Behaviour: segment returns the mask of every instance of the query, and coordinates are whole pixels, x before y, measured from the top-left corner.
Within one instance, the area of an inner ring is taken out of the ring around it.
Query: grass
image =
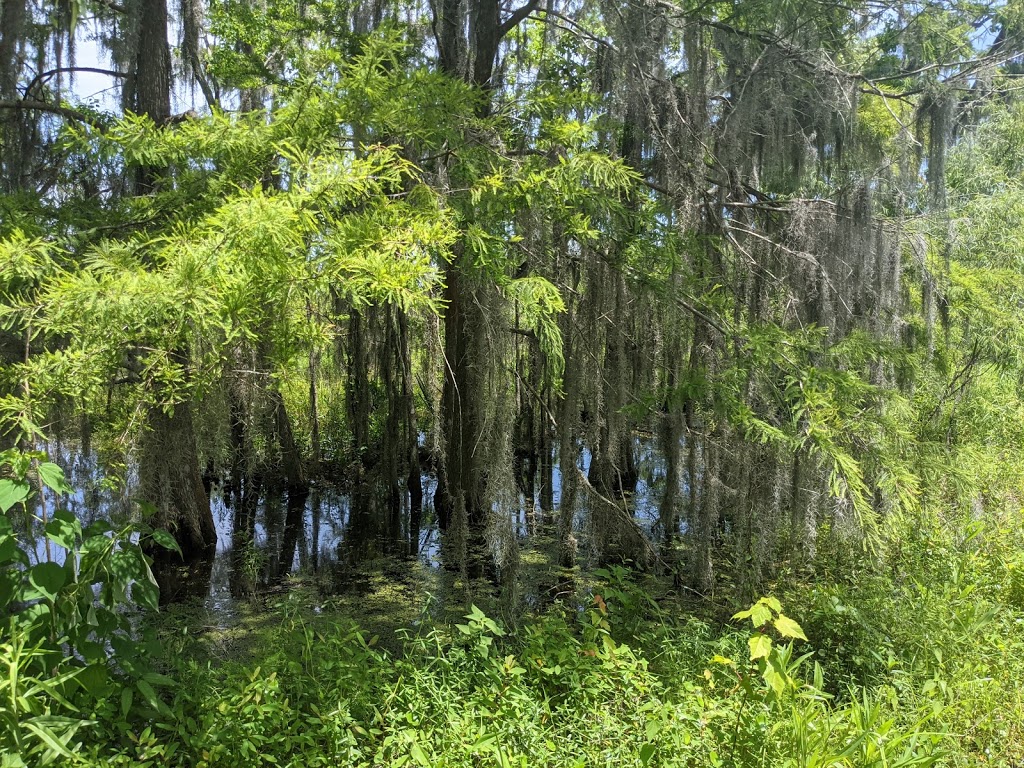
[[[716,621],[652,599],[650,582],[638,583],[626,569],[606,570],[591,588],[507,627],[490,617],[497,603],[452,622],[453,605],[442,608],[385,579],[372,579],[357,599],[326,600],[310,585],[295,587],[274,606],[243,616],[236,627],[192,633],[197,618],[167,622],[164,640],[171,683],[162,688],[160,704],[120,727],[106,720],[83,739],[79,758],[91,765],[280,766],[799,766],[1014,766],[1024,759],[1024,700],[1017,681],[1024,678],[1024,612],[1014,602],[1013,572],[981,538],[965,550],[940,553],[957,562],[936,572],[927,586],[912,578],[866,577],[823,585],[805,583],[780,593],[785,610],[805,627],[807,642],[776,637],[771,656],[750,660],[750,623]]]

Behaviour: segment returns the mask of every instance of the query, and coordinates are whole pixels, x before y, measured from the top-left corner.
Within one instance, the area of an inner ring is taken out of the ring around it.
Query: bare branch
[[[127,77],[127,73],[98,68],[88,67],[61,67],[45,71],[35,76],[31,82],[23,89],[24,96],[28,97],[36,86],[58,74],[63,73],[87,73],[100,74],[118,78],[123,78]]]
[[[529,0],[524,5],[512,12],[506,20],[499,25],[499,37],[503,38],[540,6],[540,0]]]
[[[84,112],[60,105],[41,101],[23,99],[21,100],[0,100],[0,109],[16,110],[37,111],[58,115],[67,119],[85,123],[101,130],[106,128],[105,123],[95,116]]]

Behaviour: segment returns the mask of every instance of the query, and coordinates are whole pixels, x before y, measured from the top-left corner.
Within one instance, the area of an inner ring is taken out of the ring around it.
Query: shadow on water
[[[211,503],[219,540],[214,558],[160,578],[165,600],[200,599],[215,623],[228,624],[243,604],[285,590],[292,580],[313,584],[321,595],[365,596],[384,587],[414,588],[441,598],[456,577],[442,568],[442,545],[432,506],[437,479],[428,474],[421,475],[423,506],[413,507],[410,493],[397,494],[372,479],[347,491],[325,483],[288,491],[252,482],[212,485]],[[551,456],[519,484],[519,503],[506,527],[520,558],[514,570],[518,599],[528,607],[539,607],[572,593],[574,576],[557,568],[557,510],[562,494],[561,468]],[[122,520],[132,513],[131,492],[102,481],[104,471],[95,457],[66,446],[51,446],[51,455],[64,467],[76,492],[65,503],[84,522],[103,517]],[[626,498],[629,514],[651,542],[664,537],[659,505],[665,480],[664,462],[652,440],[637,439],[637,478],[634,490]],[[577,513],[575,526],[585,540],[589,519],[585,503]],[[586,475],[590,462],[589,451],[583,451],[579,469]],[[684,516],[672,522],[676,534],[686,532]],[[36,558],[43,559],[42,543],[38,540]],[[134,486],[131,470],[126,487]]]
[[[242,485],[241,490],[215,487],[211,502],[219,539],[207,589],[207,607],[215,613],[233,613],[238,602],[280,590],[287,578],[312,580],[321,592],[332,594],[360,588],[368,571],[383,564],[394,573],[416,569],[436,570],[440,563],[439,541],[430,508],[418,512],[407,505],[397,511],[390,508],[385,492],[370,481],[347,492],[329,485],[314,484],[307,488],[289,490],[265,488],[256,482]],[[422,484],[432,493],[434,479],[424,474]]]

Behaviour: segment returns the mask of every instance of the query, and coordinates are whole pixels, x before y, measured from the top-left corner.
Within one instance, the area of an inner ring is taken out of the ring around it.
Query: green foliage
[[[0,638],[4,671],[0,678],[0,701],[4,702],[0,724],[0,757],[10,766],[79,763],[83,729],[94,729],[102,717],[110,720],[102,727],[116,729],[114,717],[125,718],[134,707],[157,712],[162,706],[152,687],[169,681],[153,672],[150,662],[154,649],[125,608],[134,605],[156,611],[158,591],[141,545],[136,525],[116,529],[103,520],[83,527],[75,516],[59,507],[48,516],[43,505],[71,490],[60,468],[36,455],[7,451],[0,458],[11,474],[0,482],[0,612],[6,619]],[[36,562],[24,540],[38,530],[45,538],[47,559]],[[155,545],[176,548],[175,540],[160,530],[149,535]],[[34,496],[29,482],[35,479],[48,497]],[[48,557],[53,549],[63,562]]]
[[[832,627],[845,642],[859,642],[836,615],[821,616],[813,596],[792,603],[811,623],[788,617],[777,599],[766,596],[736,616],[749,628],[743,632],[660,611],[626,571],[607,571],[605,588],[581,609],[557,606],[509,631],[476,606],[455,625],[424,622],[415,634],[402,629],[388,648],[335,614],[303,610],[300,591],[275,610],[276,620],[262,630],[253,654],[221,663],[207,659],[202,644],[170,642],[178,684],[168,705],[129,746],[85,742],[90,760],[112,766],[164,761],[212,766],[248,765],[257,760],[280,765],[534,765],[573,766],[597,763],[680,766],[890,766],[969,765],[987,750],[1008,760],[1022,746],[1020,729],[1011,723],[1021,704],[986,726],[995,699],[1014,689],[1019,660],[1000,670],[1018,644],[1000,646],[993,637],[1010,625],[973,611],[963,589],[992,566],[960,551],[973,566],[958,577],[960,586],[904,595],[878,623],[890,634],[894,658],[883,677],[845,688],[849,673],[831,661],[811,664],[812,654],[795,655],[793,641],[812,646],[822,627]],[[894,588],[892,582],[873,590],[856,588],[844,597],[852,609],[865,613],[885,606],[882,590]],[[866,634],[862,640],[869,649],[876,637]],[[973,646],[958,646],[973,634]]]

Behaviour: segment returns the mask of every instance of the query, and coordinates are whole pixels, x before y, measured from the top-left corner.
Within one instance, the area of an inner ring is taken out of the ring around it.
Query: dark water
[[[343,591],[358,584],[366,569],[388,561],[395,565],[387,571],[393,574],[416,570],[420,575],[441,572],[442,548],[431,505],[436,488],[435,478],[422,475],[424,507],[419,517],[413,514],[406,498],[397,514],[388,513],[385,492],[368,484],[348,493],[328,484],[315,484],[301,493],[252,489],[247,493],[231,494],[215,484],[211,490],[211,503],[219,541],[208,579],[198,590],[210,612],[230,617],[242,602],[269,591],[282,589],[289,578],[312,580],[324,591]],[[85,524],[100,518],[127,521],[132,513],[133,471],[122,486],[105,480],[104,470],[95,456],[82,453],[76,446],[50,445],[50,457],[63,467],[75,492],[62,503]],[[637,440],[636,451],[639,476],[635,491],[627,496],[627,506],[637,524],[653,542],[663,535],[658,506],[664,492],[665,470],[653,440]],[[546,532],[537,526],[537,519],[554,519],[541,512],[542,499],[539,488],[531,499],[520,493],[505,527],[516,537],[518,549],[534,553],[531,563],[543,565],[545,551],[553,552],[550,527]],[[562,475],[556,463],[552,475],[552,498],[556,510],[561,498]],[[575,525],[585,548],[588,508],[582,504]],[[46,559],[42,537],[37,535],[31,548],[37,561]],[[589,472],[590,453],[584,450],[580,470]],[[61,562],[66,554],[53,546],[50,556]]]

